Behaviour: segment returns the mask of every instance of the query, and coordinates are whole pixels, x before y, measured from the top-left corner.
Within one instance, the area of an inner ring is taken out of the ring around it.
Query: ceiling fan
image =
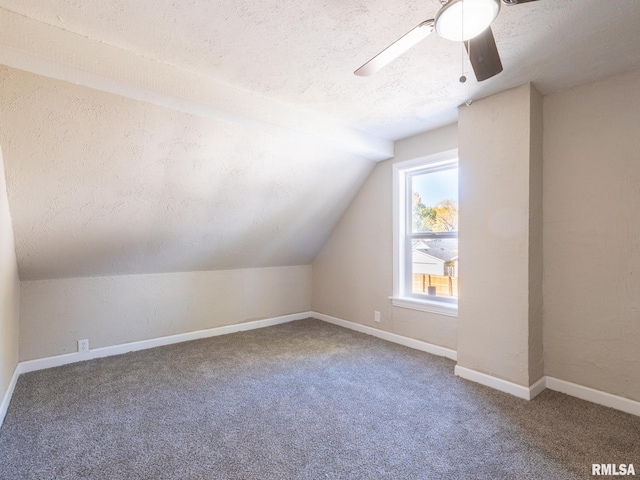
[[[478,81],[483,81],[500,73],[503,69],[492,31],[490,26],[497,16],[500,10],[501,0],[440,0],[442,5],[435,18],[426,20],[400,38],[355,71],[356,76],[370,76],[425,38],[435,30],[437,34],[446,39],[464,42],[473,69]],[[511,6],[538,0],[502,0],[503,4]]]

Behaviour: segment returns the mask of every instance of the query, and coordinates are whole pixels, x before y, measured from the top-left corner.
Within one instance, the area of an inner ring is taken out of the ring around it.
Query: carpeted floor
[[[0,478],[5,479],[480,479],[560,479],[591,478],[591,463],[633,463],[640,468],[640,418],[547,390],[530,403],[454,377],[454,362],[311,319],[276,326],[75,364],[21,376],[0,434]]]

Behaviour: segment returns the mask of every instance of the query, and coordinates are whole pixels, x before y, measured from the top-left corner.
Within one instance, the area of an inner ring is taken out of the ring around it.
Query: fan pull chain
[[[464,39],[461,44],[461,75],[459,79],[460,83],[465,83],[467,79],[465,75],[464,74],[464,54],[465,56],[464,49],[465,49],[464,44]],[[465,4],[464,0],[463,0],[461,4],[462,13],[461,18],[462,39],[464,37],[464,4]]]
[[[462,74],[459,79],[460,83],[465,83],[467,79],[465,75],[464,74],[464,54],[465,56],[464,47],[464,41],[462,42],[461,53],[461,72]]]

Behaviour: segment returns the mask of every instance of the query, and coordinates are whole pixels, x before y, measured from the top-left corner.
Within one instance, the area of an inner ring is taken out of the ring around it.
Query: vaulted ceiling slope
[[[456,121],[458,105],[532,80],[543,94],[640,67],[640,3],[636,0],[543,0],[515,7],[504,7],[493,27],[505,69],[500,75],[481,83],[457,81],[466,60],[460,45],[432,35],[373,77],[357,77],[351,72],[391,42],[438,10],[440,1],[401,2],[348,0],[339,2],[226,0],[218,1],[130,0],[126,1],[0,0],[0,134],[21,279],[34,279],[305,264],[311,261],[376,161],[392,157],[394,140]]]
[[[225,269],[310,263],[355,191],[375,164],[367,160],[259,131],[184,113],[1,66],[0,137],[7,169],[7,182],[21,280],[98,275]]]

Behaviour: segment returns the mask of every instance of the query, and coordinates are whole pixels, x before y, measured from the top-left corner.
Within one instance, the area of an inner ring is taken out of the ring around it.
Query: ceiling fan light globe
[[[497,16],[500,10],[500,0],[451,0],[442,7],[435,17],[435,30],[442,37],[449,40],[458,41],[466,41],[480,34],[490,26]]]

